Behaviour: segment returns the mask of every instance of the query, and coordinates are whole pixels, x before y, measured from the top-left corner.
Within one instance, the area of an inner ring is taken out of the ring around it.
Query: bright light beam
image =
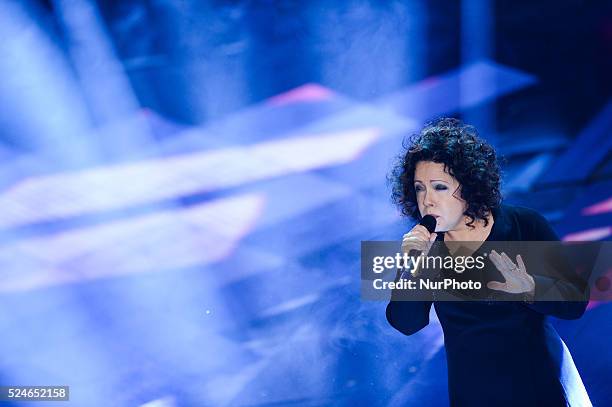
[[[378,129],[361,129],[351,131],[278,140],[242,147],[236,147],[98,168],[82,171],[26,179],[0,196],[0,227],[9,227],[134,206],[181,196],[232,187],[268,178],[346,163],[354,159],[382,136]]]

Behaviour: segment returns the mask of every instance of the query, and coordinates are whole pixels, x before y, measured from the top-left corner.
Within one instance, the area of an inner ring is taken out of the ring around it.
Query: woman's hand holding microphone
[[[436,225],[436,219],[430,215],[426,215],[419,224],[415,225],[409,232],[403,235],[401,249],[403,253],[406,253],[410,256],[417,256],[421,254],[427,255],[438,235],[434,232]],[[416,268],[410,272],[414,276],[417,272]]]
[[[402,246],[402,251],[409,254],[413,249],[424,254],[428,253],[433,243],[437,237],[437,233],[430,233],[422,224],[417,224],[407,233],[403,235]]]

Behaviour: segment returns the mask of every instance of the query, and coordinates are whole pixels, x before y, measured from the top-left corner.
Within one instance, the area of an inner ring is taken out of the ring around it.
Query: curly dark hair
[[[476,219],[483,219],[488,226],[487,213],[501,203],[500,185],[501,181],[501,171],[494,148],[478,136],[477,129],[455,118],[441,118],[426,124],[420,132],[404,139],[402,145],[404,150],[398,158],[387,178],[392,187],[392,200],[398,207],[403,215],[420,221],[421,217],[418,207],[414,185],[414,177],[416,164],[421,161],[429,161],[444,164],[444,169],[460,183],[461,198],[467,202],[467,210],[463,213],[471,219],[467,224],[471,228]]]

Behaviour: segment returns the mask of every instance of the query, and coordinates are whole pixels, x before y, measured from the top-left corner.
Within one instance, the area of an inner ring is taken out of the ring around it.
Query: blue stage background
[[[443,334],[433,310],[429,327],[407,338],[386,324],[384,303],[360,301],[359,249],[361,240],[397,240],[413,226],[391,204],[385,179],[405,137],[436,116],[454,116],[476,125],[504,158],[504,201],[532,207],[547,217],[563,240],[611,240],[612,234],[612,8],[609,2],[545,1],[521,3],[487,0],[301,2],[297,1],[33,0],[0,2],[0,276],[0,385],[70,385],[71,406],[448,406]],[[611,303],[592,301],[581,320],[552,322],[571,351],[594,406],[612,405]]]

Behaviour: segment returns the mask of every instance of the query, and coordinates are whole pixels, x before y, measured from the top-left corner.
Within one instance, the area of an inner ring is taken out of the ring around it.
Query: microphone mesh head
[[[435,217],[431,215],[427,215],[420,220],[420,225],[422,225],[427,229],[429,233],[433,233],[434,232],[436,227],[437,221]]]

